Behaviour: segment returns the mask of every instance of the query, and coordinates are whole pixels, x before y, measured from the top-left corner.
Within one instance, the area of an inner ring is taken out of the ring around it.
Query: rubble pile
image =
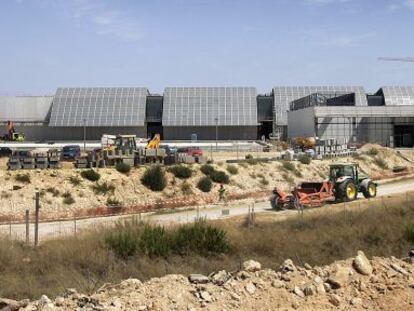
[[[188,276],[178,275],[169,275],[159,278],[154,278],[144,283],[136,279],[128,279],[116,285],[105,285],[92,295],[79,294],[75,289],[68,289],[63,295],[52,300],[45,296],[36,301],[0,299],[0,310],[40,310],[44,311],[59,310],[172,310],[332,310],[414,310],[414,256],[403,259],[374,257],[370,261],[361,250],[356,257],[321,267],[312,267],[308,264],[298,265],[288,258],[277,270],[262,269],[260,263],[250,260],[244,263],[240,271],[229,272],[222,270],[209,275],[193,274]]]

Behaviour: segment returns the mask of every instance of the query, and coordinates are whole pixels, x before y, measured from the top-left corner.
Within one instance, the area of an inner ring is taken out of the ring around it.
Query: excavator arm
[[[149,141],[146,147],[148,149],[159,149],[160,143],[161,143],[160,134],[155,134],[153,139]]]

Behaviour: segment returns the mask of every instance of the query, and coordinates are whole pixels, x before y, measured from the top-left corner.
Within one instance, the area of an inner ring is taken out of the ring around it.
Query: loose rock
[[[205,284],[209,282],[209,278],[207,276],[200,274],[190,274],[188,278],[191,283],[198,284]]]
[[[368,275],[368,276],[372,274],[372,267],[368,259],[362,251],[358,251],[358,254],[353,261],[353,265],[356,271],[364,275]]]
[[[259,262],[252,260],[248,260],[243,263],[243,270],[249,272],[253,272],[257,271],[261,269],[261,264]]]

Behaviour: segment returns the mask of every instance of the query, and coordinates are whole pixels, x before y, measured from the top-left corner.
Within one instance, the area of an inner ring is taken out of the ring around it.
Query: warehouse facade
[[[267,94],[257,94],[255,87],[167,87],[162,95],[151,94],[146,87],[72,88],[59,88],[53,96],[0,96],[0,136],[6,131],[7,121],[13,121],[17,131],[25,134],[27,140],[36,141],[83,140],[84,136],[89,140],[99,140],[103,134],[134,134],[145,139],[159,132],[165,140],[252,140],[270,136],[287,139],[299,136],[310,136],[325,139],[333,138],[347,142],[375,142],[391,146],[414,146],[414,87],[382,87],[374,94],[367,94],[362,86],[276,86]]]
[[[383,87],[376,93],[372,95],[367,95],[367,105],[358,105],[357,100],[354,93],[340,96],[315,93],[292,102],[288,114],[288,137],[317,137],[322,140],[334,139],[342,143],[376,143],[392,147],[414,147],[414,87]]]

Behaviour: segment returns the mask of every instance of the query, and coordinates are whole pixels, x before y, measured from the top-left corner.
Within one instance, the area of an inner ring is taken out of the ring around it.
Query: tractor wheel
[[[376,185],[372,182],[370,181],[364,188],[363,186],[362,192],[365,198],[371,198],[376,197],[377,193],[377,189]]]
[[[349,179],[342,183],[337,187],[336,200],[339,201],[352,201],[356,199],[358,191],[356,186],[353,180]]]

